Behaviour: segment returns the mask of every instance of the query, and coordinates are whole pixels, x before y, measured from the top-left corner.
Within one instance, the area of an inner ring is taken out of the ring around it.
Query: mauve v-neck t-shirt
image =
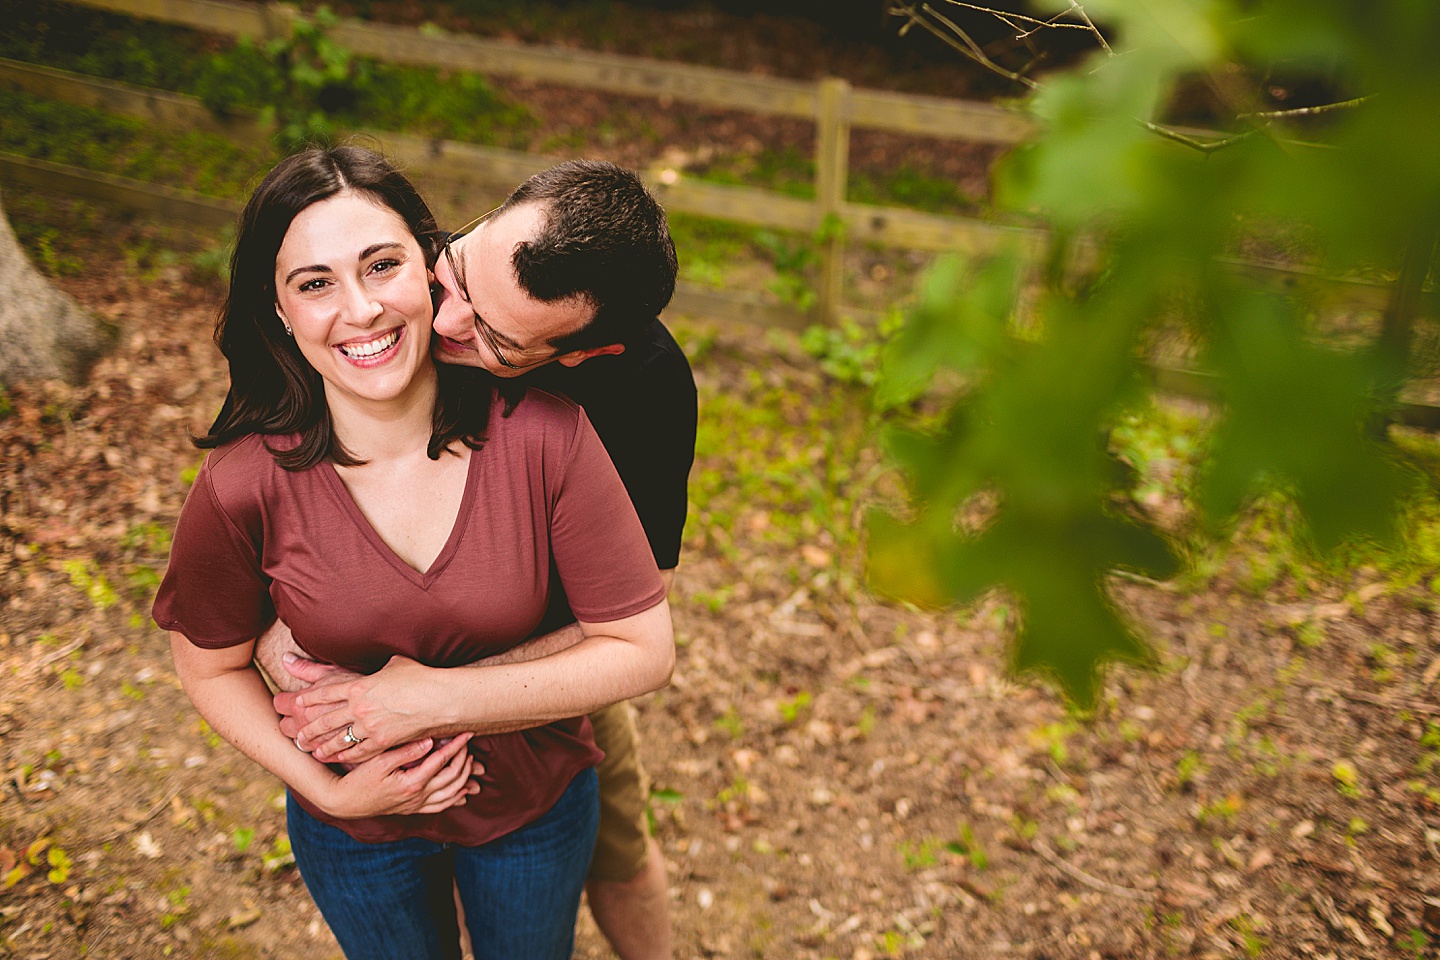
[[[664,587],[632,504],[582,409],[568,400],[531,389],[507,418],[497,396],[484,448],[471,453],[463,499],[450,537],[431,567],[422,574],[397,557],[366,521],[329,461],[298,473],[280,469],[258,435],[213,450],[200,470],[177,523],[168,568],[154,604],[155,621],[203,648],[219,648],[252,641],[278,614],[310,656],[364,673],[376,672],[395,653],[435,667],[457,666],[505,651],[529,637],[547,608],[552,565],[579,621],[610,622],[644,611],[664,599]],[[576,773],[599,762],[587,719],[581,716],[514,733],[473,738],[469,749],[485,766],[480,793],[445,813],[347,820],[331,817],[297,794],[297,800],[313,815],[368,843],[414,836],[475,846],[537,819],[554,804]]]

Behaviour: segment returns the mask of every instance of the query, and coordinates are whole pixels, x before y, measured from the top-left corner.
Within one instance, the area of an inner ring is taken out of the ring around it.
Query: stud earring
[[[285,330],[286,334],[293,338],[293,330],[291,326],[287,323],[282,322]]]

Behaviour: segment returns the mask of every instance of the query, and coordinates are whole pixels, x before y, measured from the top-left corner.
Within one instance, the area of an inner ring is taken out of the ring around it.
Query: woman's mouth
[[[337,345],[336,349],[355,365],[370,366],[383,362],[403,338],[404,327],[398,327],[367,341],[354,341]]]

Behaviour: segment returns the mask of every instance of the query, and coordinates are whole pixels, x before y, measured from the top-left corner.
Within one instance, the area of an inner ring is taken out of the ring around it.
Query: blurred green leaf
[[[1135,483],[1111,455],[1111,430],[1148,404],[1143,362],[1158,345],[1172,344],[1207,365],[1218,390],[1198,499],[1213,529],[1262,491],[1287,490],[1321,549],[1393,531],[1396,503],[1414,484],[1377,429],[1393,402],[1413,315],[1403,297],[1383,316],[1348,314],[1221,265],[1238,257],[1396,281],[1417,292],[1440,235],[1440,57],[1440,5],[1392,0],[1359,5],[1341,0],[1096,0],[1085,5],[1111,40],[1113,55],[1099,49],[1074,70],[1042,80],[1030,103],[1042,132],[1006,159],[996,179],[1000,207],[1041,220],[1052,230],[1049,253],[1035,271],[1011,251],[971,262],[947,260],[935,266],[907,323],[887,348],[880,396],[898,404],[929,394],[947,405],[934,429],[893,430],[886,445],[911,482],[907,518],[873,515],[869,525],[872,582],[881,590],[931,605],[964,602],[995,585],[1009,588],[1024,609],[1013,656],[1017,668],[1047,671],[1081,701],[1094,697],[1097,664],[1115,657],[1144,657],[1144,647],[1112,609],[1103,586],[1110,570],[1127,566],[1155,573],[1175,567],[1168,544],[1113,512]],[[1318,111],[1285,113],[1297,89]],[[1185,129],[1197,114],[1215,135]]]

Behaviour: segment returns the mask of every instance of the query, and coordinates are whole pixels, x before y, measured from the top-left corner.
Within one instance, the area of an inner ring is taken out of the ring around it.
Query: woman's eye
[[[372,271],[379,273],[387,272],[396,268],[401,264],[398,260],[390,259],[386,259],[378,261],[372,265]]]
[[[322,278],[318,278],[302,283],[298,288],[301,293],[306,293],[315,291],[320,289],[329,282]]]

